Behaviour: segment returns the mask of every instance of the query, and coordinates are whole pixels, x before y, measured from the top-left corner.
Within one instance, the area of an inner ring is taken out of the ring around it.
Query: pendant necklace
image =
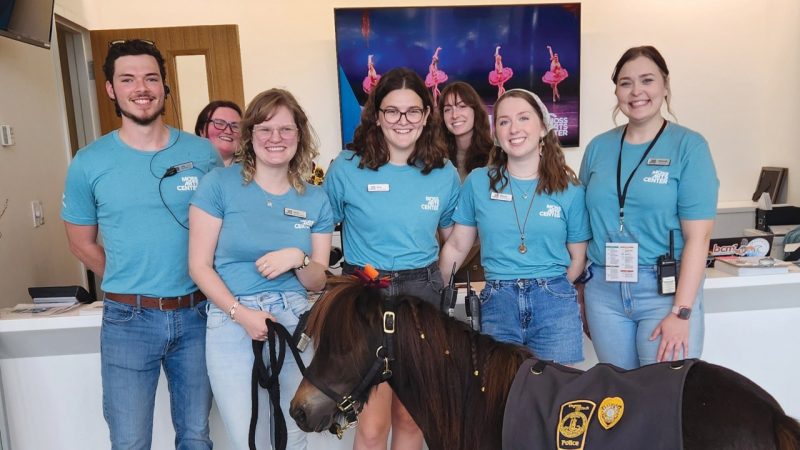
[[[533,186],[536,184],[532,184],[528,192],[525,192],[524,188],[519,190],[522,191],[522,198],[525,200],[527,200],[529,195],[533,190]],[[513,178],[511,177],[508,178],[511,180],[510,183],[513,183]]]
[[[511,191],[512,197],[512,205],[514,212],[517,225],[520,235],[520,240],[521,242],[518,248],[519,253],[524,254],[527,252],[527,248],[525,244],[525,236],[526,238],[525,230],[526,226],[535,196],[535,190],[531,189],[531,199],[522,225],[520,225],[519,217],[516,205],[514,192],[512,183],[509,181],[509,187]]]

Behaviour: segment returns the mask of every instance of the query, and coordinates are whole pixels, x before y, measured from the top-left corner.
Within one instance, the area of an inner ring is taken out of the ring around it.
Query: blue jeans
[[[251,392],[252,369],[254,361],[251,339],[243,327],[230,319],[227,312],[209,303],[206,343],[206,357],[209,377],[219,411],[230,437],[232,448],[247,449],[252,407]],[[305,293],[291,292],[268,292],[259,295],[237,297],[241,305],[250,309],[268,312],[291,333],[296,329],[299,316],[311,307]],[[287,348],[284,364],[279,377],[281,406],[287,425],[287,450],[305,449],[307,436],[289,415],[290,403],[303,377],[292,355]],[[267,391],[259,387],[258,398],[258,419],[255,438],[258,449],[268,449],[274,446],[274,439],[271,406]],[[302,354],[303,363],[308,365],[313,357],[313,350],[310,344]],[[269,366],[269,345],[264,345],[264,362]]]
[[[660,339],[650,341],[649,337],[657,326],[671,311],[675,297],[659,295],[657,291],[657,273],[654,266],[639,266],[638,283],[614,282],[605,281],[604,266],[592,266],[595,275],[585,285],[585,309],[593,345],[600,362],[613,364],[624,369],[632,369],[645,365],[655,363]],[[689,342],[689,353],[682,358],[699,358],[702,352],[704,335],[703,289],[701,285],[694,303],[690,319]]]
[[[206,301],[193,307],[167,311],[137,307],[105,299],[101,332],[101,369],[103,393],[103,412],[110,429],[112,449],[149,449],[151,445],[154,405],[157,386],[162,365],[168,382],[172,419],[176,434],[175,447],[180,450],[211,449],[213,444],[209,438],[208,418],[211,405],[211,393],[205,363]]]
[[[530,348],[537,358],[554,361],[563,364],[573,364],[583,360],[583,337],[582,326],[575,288],[564,275],[549,278],[487,281],[480,295],[481,305],[481,323],[482,333],[487,334],[500,341],[524,345]]]

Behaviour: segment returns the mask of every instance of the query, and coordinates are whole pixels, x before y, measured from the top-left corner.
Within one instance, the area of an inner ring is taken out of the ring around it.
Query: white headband
[[[539,107],[541,111],[542,115],[543,124],[547,132],[549,132],[554,129],[551,120],[550,114],[545,106],[539,96],[532,92],[527,90],[518,88],[507,90],[506,93],[516,91],[523,92],[533,97],[533,98]]]

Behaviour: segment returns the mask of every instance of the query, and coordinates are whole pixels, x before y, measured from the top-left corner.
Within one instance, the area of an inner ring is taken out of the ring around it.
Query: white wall
[[[4,38],[0,42],[0,86],[3,86],[0,104],[0,123],[10,125],[14,128],[15,146],[0,148],[0,211],[7,198],[9,206],[0,221],[0,289],[0,307],[30,300],[27,293],[27,286],[82,284],[81,268],[69,252],[62,222],[59,217],[62,191],[68,160],[67,139],[62,111],[63,99],[59,96],[56,64],[53,52]],[[31,205],[32,200],[41,200],[46,224],[38,228],[33,228]]]
[[[800,202],[800,159],[792,148],[795,125],[800,118],[797,81],[800,70],[798,1],[794,0],[700,0],[586,0],[582,2],[582,144],[612,126],[613,86],[609,79],[614,64],[623,51],[632,45],[653,44],[664,53],[672,73],[674,108],[680,122],[703,133],[710,142],[719,173],[722,201],[745,200],[752,195],[760,167],[770,165],[790,166],[790,202]],[[289,1],[241,0],[219,9],[217,2],[206,0],[140,0],[135,8],[124,7],[122,2],[83,0],[90,29],[234,23],[239,25],[246,99],[269,87],[282,86],[294,92],[307,110],[323,142],[323,166],[338,150],[340,140],[333,17],[333,7],[429,5],[430,1],[362,0],[305,0]],[[568,150],[568,160],[575,168],[579,165],[582,149]],[[437,0],[436,4],[486,4],[492,1]],[[497,3],[526,3],[530,1],[503,0]]]

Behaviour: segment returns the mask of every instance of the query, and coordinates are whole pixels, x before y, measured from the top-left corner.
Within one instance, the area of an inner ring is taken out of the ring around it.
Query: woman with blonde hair
[[[206,353],[209,376],[216,401],[234,448],[247,448],[251,409],[250,383],[253,363],[252,340],[265,340],[267,332],[265,318],[280,323],[292,333],[301,315],[310,308],[307,291],[321,290],[325,284],[333,224],[330,204],[323,190],[304,181],[310,175],[313,158],[318,155],[316,137],[303,110],[290,92],[279,89],[271,89],[256,96],[249,105],[243,118],[241,147],[238,152],[239,164],[214,170],[203,179],[191,203],[189,255],[190,274],[211,302],[208,313]],[[288,415],[289,403],[302,378],[293,358],[287,358],[280,374],[281,408]],[[270,407],[265,391],[260,389],[256,440],[260,448],[270,448]],[[306,436],[292,420],[287,420],[288,449],[306,449]],[[307,350],[302,354],[306,364],[312,359],[311,351]],[[267,362],[269,348],[264,349]]]

